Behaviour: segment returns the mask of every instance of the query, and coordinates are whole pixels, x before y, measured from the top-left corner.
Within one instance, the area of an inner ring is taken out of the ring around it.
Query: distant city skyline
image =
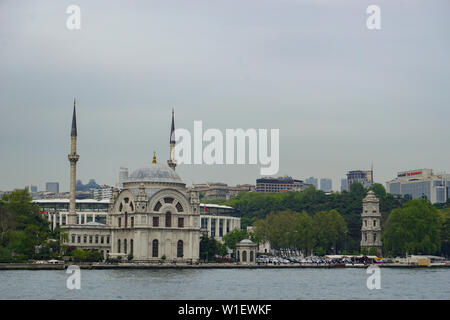
[[[383,27],[375,32],[366,28],[366,8],[372,1],[295,0],[230,2],[201,0],[166,2],[142,1],[118,3],[79,0],[82,19],[80,30],[68,30],[66,26],[66,2],[55,1],[34,3],[5,0],[0,2],[0,107],[0,191],[34,185],[45,191],[45,182],[58,181],[60,191],[69,191],[69,167],[67,156],[70,146],[70,131],[73,97],[77,98],[78,149],[77,178],[85,182],[94,177],[99,183],[115,186],[121,166],[131,171],[151,161],[155,150],[158,162],[166,163],[169,158],[170,110],[175,109],[176,127],[192,130],[194,121],[201,120],[206,128],[257,128],[280,128],[280,170],[275,176],[287,175],[304,180],[311,177],[331,177],[335,191],[339,189],[340,181],[350,170],[369,170],[373,161],[374,181],[384,185],[402,171],[431,167],[435,172],[449,171],[450,148],[445,148],[450,132],[450,93],[447,89],[450,85],[450,43],[448,39],[450,3],[444,0],[399,2],[380,0]],[[253,184],[259,177],[259,165],[180,165],[175,169],[187,185],[209,181],[220,181],[230,185]]]

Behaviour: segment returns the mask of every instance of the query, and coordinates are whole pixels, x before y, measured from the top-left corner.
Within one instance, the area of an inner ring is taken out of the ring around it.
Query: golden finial
[[[156,152],[154,151],[153,159],[152,163],[155,164],[157,163],[156,158]]]

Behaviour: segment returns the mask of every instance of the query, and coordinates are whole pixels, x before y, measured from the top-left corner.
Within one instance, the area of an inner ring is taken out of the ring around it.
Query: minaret
[[[70,199],[68,218],[67,225],[76,224],[76,217],[77,217],[75,208],[76,198],[76,166],[78,159],[79,161],[79,156],[76,152],[77,137],[76,114],[76,101],[74,98],[74,103],[72,123],[71,134],[71,148],[70,153],[68,157],[70,164]]]
[[[171,125],[170,142],[170,148],[169,159],[167,162],[169,167],[175,170],[176,166],[176,163],[174,158],[175,138],[175,134],[174,115],[174,111],[172,108],[172,121]]]

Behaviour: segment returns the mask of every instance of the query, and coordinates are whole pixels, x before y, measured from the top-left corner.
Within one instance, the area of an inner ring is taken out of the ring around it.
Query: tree
[[[295,239],[296,247],[301,249],[306,257],[311,251],[314,247],[316,241],[315,239],[314,226],[314,222],[312,218],[304,210],[302,213],[297,215],[294,223],[295,233]]]
[[[205,234],[201,236],[200,245],[200,251],[199,255],[201,260],[205,261],[213,261],[216,255],[220,255],[222,256],[226,254],[227,252],[225,245],[221,243],[212,237],[208,237],[208,236],[209,235]]]
[[[236,243],[240,242],[241,240],[246,239],[250,236],[249,235],[246,230],[234,229],[229,233],[223,236],[223,239],[225,246],[233,250],[236,248]]]
[[[386,197],[386,190],[382,184],[376,183],[369,187],[369,190],[372,190],[377,198],[380,199]]]
[[[46,241],[50,234],[49,223],[41,217],[39,206],[31,203],[31,198],[27,190],[17,190],[9,194],[5,194],[0,201],[0,248],[3,248],[0,261],[25,261],[31,258],[35,253],[35,248],[45,245]]]
[[[384,249],[385,253],[394,255],[417,254],[434,254],[439,253],[440,249],[442,222],[438,213],[437,209],[432,206],[430,202],[425,199],[408,200],[401,208],[394,209],[389,216],[382,237]]]
[[[317,212],[313,217],[313,222],[314,230],[316,237],[318,245],[324,249],[326,253],[331,252],[336,253],[339,246],[344,239],[347,231],[346,223],[342,216],[335,210],[325,211]]]

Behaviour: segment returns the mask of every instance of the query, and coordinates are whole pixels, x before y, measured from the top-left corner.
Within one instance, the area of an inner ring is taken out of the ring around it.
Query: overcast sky
[[[369,169],[373,160],[375,181],[384,183],[394,177],[397,171],[429,167],[437,171],[450,171],[450,40],[450,1],[312,0],[255,0],[65,1],[16,1],[0,0],[0,190],[8,190],[32,184],[43,190],[47,181],[59,181],[62,192],[68,190],[69,178],[68,158],[73,97],[77,97],[78,147],[79,159],[77,177],[85,183],[90,177],[102,184],[116,184],[120,166],[134,169],[151,160],[155,149],[159,162],[167,162],[171,109],[175,107],[176,127],[192,130],[194,120],[202,120],[205,128],[280,128],[280,175],[287,174],[300,179],[310,177],[331,177],[335,191],[348,170]],[[259,174],[259,165],[222,166],[184,165],[176,169],[187,184],[209,181],[221,181],[231,184],[254,183]],[[371,31],[366,28],[366,7],[372,3],[381,7],[381,31]],[[68,30],[66,9],[71,3],[81,7],[81,30]]]

